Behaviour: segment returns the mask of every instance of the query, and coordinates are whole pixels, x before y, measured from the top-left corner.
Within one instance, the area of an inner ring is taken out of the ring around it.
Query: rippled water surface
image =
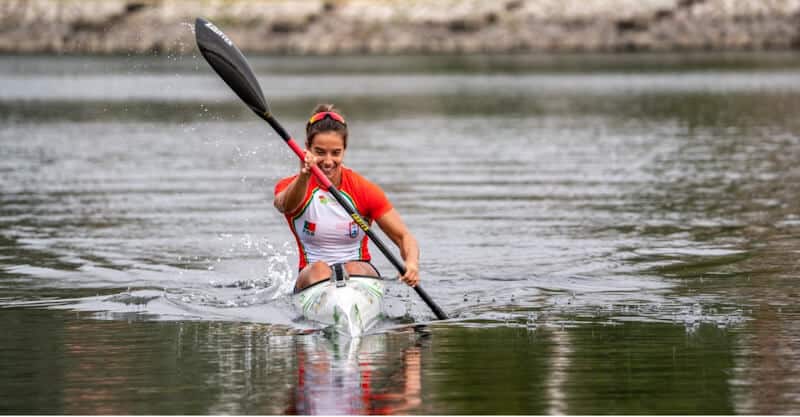
[[[295,172],[298,164],[284,143],[245,107],[199,57],[0,57],[0,362],[0,412],[100,414],[601,414],[800,413],[800,332],[797,284],[800,260],[800,57],[789,54],[744,55],[480,56],[461,58],[411,57],[251,58],[273,111],[289,131],[300,135],[308,113],[317,102],[334,102],[344,110],[352,131],[345,163],[382,186],[420,242],[423,287],[453,319],[439,323],[412,290],[389,283],[388,320],[361,340],[342,339],[298,318],[287,301],[298,261],[295,243],[282,216],[271,207],[275,180]],[[374,247],[375,264],[391,277],[391,266]]]

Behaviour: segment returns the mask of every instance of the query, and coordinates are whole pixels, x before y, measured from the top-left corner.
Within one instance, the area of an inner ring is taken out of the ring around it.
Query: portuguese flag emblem
[[[316,224],[312,222],[306,221],[304,221],[303,232],[303,233],[314,236],[316,228]]]

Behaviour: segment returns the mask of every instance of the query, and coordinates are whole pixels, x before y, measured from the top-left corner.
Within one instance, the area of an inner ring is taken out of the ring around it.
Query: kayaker
[[[328,103],[316,106],[306,125],[305,159],[300,165],[300,173],[281,179],[275,186],[274,206],[285,216],[298,244],[299,254],[299,271],[294,290],[297,292],[315,283],[329,279],[333,273],[332,265],[341,264],[349,275],[379,276],[379,272],[370,261],[367,236],[349,215],[329,193],[320,187],[312,174],[311,167],[316,164],[334,185],[351,201],[361,216],[368,222],[376,221],[380,228],[398,247],[406,267],[406,273],[399,278],[411,287],[416,286],[419,281],[418,269],[419,251],[417,242],[387,198],[381,188],[343,165],[348,142],[348,126],[341,113]]]

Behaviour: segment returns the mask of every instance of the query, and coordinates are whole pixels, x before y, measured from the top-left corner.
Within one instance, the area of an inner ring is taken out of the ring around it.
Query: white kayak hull
[[[383,281],[378,278],[359,276],[351,276],[345,282],[344,286],[337,287],[335,283],[329,280],[313,285],[292,296],[292,302],[295,308],[307,319],[328,326],[333,326],[337,332],[353,337],[357,337],[369,331],[382,317],[384,292],[385,288]]]

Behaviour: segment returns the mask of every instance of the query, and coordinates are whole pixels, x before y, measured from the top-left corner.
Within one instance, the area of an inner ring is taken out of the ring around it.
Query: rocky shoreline
[[[192,26],[195,17],[202,16],[214,21],[246,52],[303,55],[356,54],[453,54],[530,52],[625,51],[783,50],[800,48],[800,0],[280,0],[0,0],[0,53],[135,54],[166,53],[191,53],[194,49]]]

